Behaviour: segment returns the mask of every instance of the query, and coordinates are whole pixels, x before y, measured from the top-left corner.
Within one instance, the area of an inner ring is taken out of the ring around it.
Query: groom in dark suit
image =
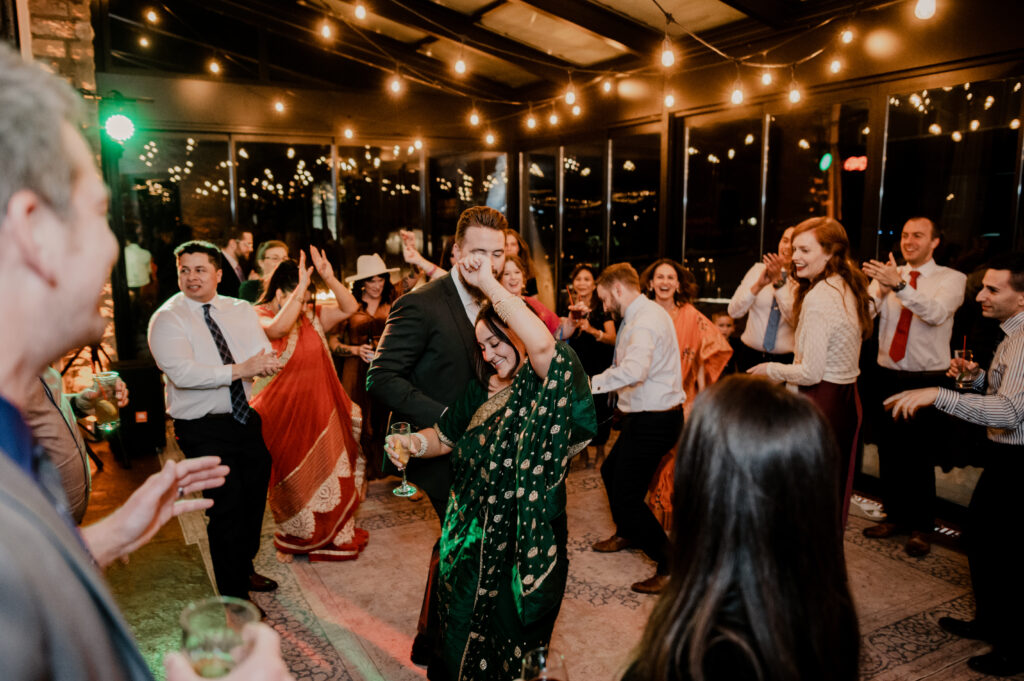
[[[478,291],[464,283],[457,266],[449,273],[397,299],[390,313],[374,359],[368,369],[366,386],[370,396],[392,410],[392,421],[409,421],[414,430],[432,427],[447,407],[455,402],[475,376],[474,369],[479,353],[473,325],[480,306]],[[503,269],[506,219],[499,211],[483,206],[475,206],[463,212],[457,224],[453,254],[456,261],[471,255],[481,255],[490,258],[497,277]],[[435,543],[423,606],[412,652],[413,663],[428,664],[439,643],[436,594],[439,545]],[[450,470],[447,457],[409,461],[407,477],[427,494],[439,518],[443,519],[450,487]]]

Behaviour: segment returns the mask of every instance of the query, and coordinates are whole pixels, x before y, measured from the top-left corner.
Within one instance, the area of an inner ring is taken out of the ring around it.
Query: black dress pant
[[[876,409],[879,468],[883,502],[888,521],[908,530],[931,532],[934,527],[936,497],[934,468],[936,464],[936,453],[945,446],[944,438],[949,436],[948,417],[936,409],[920,409],[913,418],[894,420],[890,412],[886,412],[879,401]],[[939,386],[947,382],[944,372],[906,372],[879,368],[879,386],[884,386],[882,400],[901,391]]]
[[[627,539],[658,563],[658,573],[667,574],[667,535],[645,501],[648,488],[662,458],[678,441],[683,427],[683,413],[682,408],[664,412],[639,412],[623,414],[620,426],[620,435],[601,467],[601,473],[618,535]]]
[[[738,373],[744,373],[750,368],[758,364],[768,362],[777,362],[787,364],[793,363],[794,359],[794,353],[770,353],[753,349],[741,342],[738,342],[733,358]]]
[[[259,549],[263,516],[266,503],[271,467],[271,457],[263,442],[260,416],[254,413],[247,424],[241,424],[229,415],[214,415],[192,420],[174,420],[175,434],[180,448],[186,457],[193,458],[210,455],[218,456],[230,468],[224,486],[204,491],[204,496],[215,502],[206,512],[209,521],[207,529],[215,578],[221,595],[248,599],[249,576],[253,573],[253,561]]]
[[[1020,482],[1024,473],[1024,445],[1002,445],[990,442],[986,466],[975,488],[968,510],[968,522],[964,535],[976,605],[976,621],[992,634],[990,640],[1000,652],[1014,657],[1024,656],[1020,649],[1024,641],[1024,587],[1019,560],[1012,557],[1017,547],[1024,515],[1020,501]]]

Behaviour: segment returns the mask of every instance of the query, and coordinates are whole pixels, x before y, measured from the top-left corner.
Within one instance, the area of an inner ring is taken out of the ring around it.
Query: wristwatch
[[[899,284],[891,289],[893,290],[893,291],[898,293],[899,292],[903,290],[907,286],[907,282],[905,280],[901,280]]]

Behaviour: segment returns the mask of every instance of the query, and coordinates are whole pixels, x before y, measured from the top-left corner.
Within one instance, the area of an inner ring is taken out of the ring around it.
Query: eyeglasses
[[[261,261],[268,262],[281,262],[287,259],[287,256],[279,256],[276,255],[272,256],[265,256]]]

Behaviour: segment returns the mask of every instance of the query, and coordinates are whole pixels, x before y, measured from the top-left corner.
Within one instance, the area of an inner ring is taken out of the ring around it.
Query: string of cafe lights
[[[796,69],[827,54],[826,75],[839,75],[846,66],[842,49],[854,42],[856,36],[852,22],[859,10],[847,15],[830,17],[768,48],[746,55],[731,55],[687,29],[666,10],[658,0],[651,0],[665,18],[664,38],[661,42],[659,60],[663,78],[662,96],[665,110],[676,109],[679,102],[672,85],[673,77],[701,69],[717,67],[725,62],[734,64],[735,78],[728,100],[734,106],[742,104],[746,98],[742,70],[758,71],[761,86],[770,87],[776,83],[778,73],[789,73],[786,96],[791,104],[802,101],[803,93],[796,76]],[[530,132],[541,130],[540,120],[546,120],[549,128],[558,127],[563,119],[558,110],[564,104],[568,121],[583,115],[582,92],[594,88],[607,97],[615,90],[615,81],[632,75],[651,75],[657,73],[651,66],[612,72],[605,70],[575,68],[566,71],[566,86],[559,94],[543,99],[525,102],[481,96],[461,90],[424,73],[391,54],[362,25],[370,15],[366,4],[360,0],[351,7],[354,20],[339,15],[323,4],[317,5],[325,16],[308,31],[327,43],[337,39],[337,22],[343,23],[370,45],[387,61],[395,65],[390,69],[372,61],[358,59],[349,54],[341,55],[388,73],[385,88],[390,97],[401,97],[411,82],[472,100],[472,106],[465,116],[470,128],[483,130],[482,139],[487,146],[495,145],[498,139],[493,125],[522,115],[523,127]],[[471,64],[466,58],[466,46],[478,46],[489,53],[513,55],[510,51],[491,45],[484,45],[397,1],[399,6],[436,26],[460,46],[450,67],[457,78],[462,78],[471,73]],[[768,55],[787,44],[809,36],[836,22],[843,22],[843,28],[823,44],[796,60],[780,63],[767,61]],[[680,69],[674,43],[673,26],[717,57],[722,61]],[[930,19],[936,14],[936,0],[894,0],[869,9],[875,11],[903,2],[914,2],[914,15],[922,21]],[[480,103],[526,107],[526,111],[513,112],[487,120],[478,108]],[[215,55],[206,62],[207,71],[214,76],[224,75],[224,67]],[[156,26],[161,18],[155,8],[144,11],[146,23]],[[275,113],[284,114],[288,108],[283,98],[277,97],[270,102]],[[551,62],[516,53],[517,59],[531,61],[548,67],[563,68]],[[139,46],[147,50],[154,40],[144,33],[139,39]],[[349,140],[356,138],[355,130],[348,125],[342,133]],[[536,111],[547,112],[539,118]]]

